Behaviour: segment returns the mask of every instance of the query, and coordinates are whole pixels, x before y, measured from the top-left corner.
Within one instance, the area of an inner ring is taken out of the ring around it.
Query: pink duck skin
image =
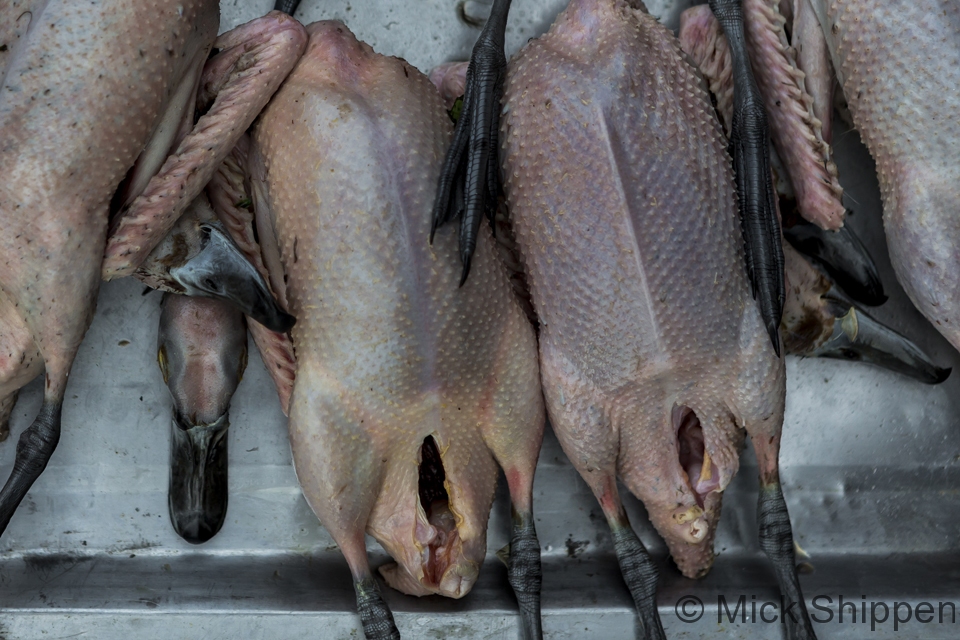
[[[368,638],[400,637],[372,577],[363,536],[370,532],[397,562],[379,569],[389,585],[412,595],[439,594],[460,599],[471,590],[486,552],[486,529],[499,465],[505,472],[515,511],[509,574],[529,633],[539,638],[539,550],[532,521],[532,483],[544,422],[534,331],[516,299],[488,231],[479,240],[471,280],[459,289],[455,271],[459,264],[456,231],[443,229],[429,245],[431,201],[452,127],[438,93],[425,76],[401,60],[377,55],[338,22],[309,25],[310,41],[304,57],[266,109],[254,131],[247,161],[263,261],[277,296],[299,320],[292,332],[297,367],[289,407],[291,441],[298,478],[308,503],[337,542],[353,574],[361,618]]]
[[[754,68],[759,76],[786,74],[801,79],[811,94],[783,112],[802,115],[811,98],[816,123],[827,118],[832,106],[831,94],[835,79],[841,87],[854,124],[876,162],[884,207],[884,224],[891,261],[901,285],[916,306],[956,349],[960,346],[960,220],[956,214],[960,176],[960,125],[954,116],[960,106],[960,5],[949,0],[925,0],[909,3],[869,2],[865,0],[758,0],[745,5],[745,21],[752,33],[782,33],[783,13],[789,18],[793,41],[779,61],[796,59],[802,75],[773,62],[775,45],[752,51]],[[768,87],[781,86],[782,92],[765,92],[766,105],[796,91],[794,84],[768,82]],[[709,22],[701,6],[689,11],[689,25]],[[689,42],[697,40],[695,33],[708,34],[709,28],[689,29]],[[821,138],[830,141],[829,124],[824,125]],[[802,209],[801,214],[820,224],[824,223]]]
[[[955,115],[960,111],[960,4],[950,0],[917,0],[913,2],[868,2],[864,0],[808,0],[816,13],[831,56],[831,60],[857,129],[876,162],[884,208],[884,226],[892,263],[899,281],[914,304],[954,347],[960,349],[960,218],[957,213],[960,196],[960,122]]]
[[[546,35],[528,44],[511,62],[505,92],[502,158],[507,199],[540,327],[540,366],[548,415],[564,450],[600,501],[613,532],[624,576],[640,612],[643,638],[664,637],[655,604],[656,570],[629,525],[617,491],[617,476],[641,499],[682,573],[693,578],[705,575],[714,560],[713,541],[723,491],[737,471],[744,432],[751,437],[760,464],[760,543],[775,565],[782,592],[802,615],[787,629],[793,638],[813,637],[793,566],[792,534],[780,488],[777,461],[784,400],[784,364],[774,354],[747,280],[730,158],[722,132],[696,72],[683,58],[677,40],[637,4],[618,0],[573,0]]]
[[[786,297],[780,329],[785,353],[803,357],[825,357],[870,363],[901,373],[930,384],[937,384],[949,377],[950,369],[940,368],[909,339],[877,321],[848,297],[846,288],[842,291],[789,244],[784,244]],[[724,42],[720,26],[705,4],[684,12],[681,18],[680,41],[683,49],[698,66],[706,80],[721,123],[730,123],[733,85],[729,51]],[[497,244],[522,303],[529,300],[529,292],[519,259],[513,231],[505,205],[497,214]],[[442,64],[431,71],[430,78],[440,92],[448,109],[461,95],[465,81],[466,62]],[[529,313],[533,322],[538,323],[531,309]],[[819,235],[838,233],[823,231]]]
[[[34,423],[21,435],[14,467],[0,494],[0,534],[43,467],[59,441],[61,405],[71,364],[93,314],[107,235],[110,201],[126,174],[130,177],[119,199],[131,203],[154,179],[168,185],[181,163],[163,164],[174,144],[189,152],[199,141],[229,149],[262,106],[214,103],[193,131],[193,106],[207,56],[215,41],[219,22],[219,1],[199,0],[79,3],[65,0],[3,3],[0,35],[5,41],[0,98],[0,171],[6,177],[0,189],[0,307],[3,320],[13,331],[0,337],[4,357],[0,362],[0,406],[5,412],[19,386],[45,367],[44,403]],[[235,42],[225,33],[222,54],[245,60],[247,74],[237,80],[238,65],[224,65],[208,84],[215,89],[233,88],[225,97],[239,99],[240,85],[275,88],[298,57],[306,38],[300,25],[288,17],[272,14],[259,23],[260,36],[287,41],[288,63],[259,78],[251,75],[263,61],[259,55],[242,56],[252,42]],[[216,162],[215,153],[175,154],[175,159],[191,158],[193,171],[179,175],[178,189],[196,195],[203,188],[204,162]],[[157,227],[150,233],[128,233],[125,238],[147,255],[165,231],[155,235]],[[216,125],[217,118],[228,115],[232,124]]]

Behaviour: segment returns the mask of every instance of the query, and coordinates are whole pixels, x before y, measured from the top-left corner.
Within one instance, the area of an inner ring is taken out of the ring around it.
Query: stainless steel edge
[[[229,513],[222,531],[211,542],[195,548],[177,537],[170,524],[166,504],[170,402],[154,359],[160,295],[129,279],[103,285],[95,319],[74,366],[63,412],[63,434],[58,450],[0,539],[0,639],[68,638],[362,638],[348,572],[338,550],[301,497],[293,470],[283,419],[270,380],[254,355],[231,407]],[[885,251],[875,170],[856,133],[840,128],[835,135],[838,162],[852,215],[848,222],[875,254],[890,301],[873,314],[913,339],[941,365],[959,368],[947,382],[934,388],[869,366],[835,361],[788,359],[788,399],[781,460],[784,486],[796,541],[810,555],[802,583],[821,638],[960,638],[953,610],[960,605],[960,357],[915,310],[897,284]],[[538,468],[535,509],[544,562],[544,625],[547,638],[630,638],[634,632],[634,614],[613,557],[610,536],[596,503],[549,433]],[[739,475],[727,491],[716,546],[719,556],[711,574],[699,583],[681,577],[635,499],[627,507],[642,539],[661,562],[660,609],[669,638],[781,638],[782,624],[761,621],[758,609],[777,599],[773,573],[758,548],[756,536],[756,467],[750,451],[744,454]],[[300,20],[341,19],[381,53],[402,56],[424,71],[443,61],[467,58],[478,30],[459,19],[457,0],[304,0]],[[386,593],[404,638],[519,639],[516,608],[495,551],[506,543],[510,512],[502,486],[490,522],[488,560],[472,593],[460,601]],[[564,0],[515,0],[508,30],[508,54],[545,30],[565,4]],[[38,379],[24,390],[13,417],[11,438],[0,444],[0,475],[10,470],[17,437],[39,409],[42,387]],[[222,31],[268,11],[273,0],[222,0]],[[679,12],[693,2],[648,2],[650,11],[675,28]],[[481,16],[490,2],[470,0],[464,10]],[[386,558],[372,539],[368,545],[375,562]],[[838,617],[839,597],[848,603],[842,623]],[[767,619],[779,613],[777,605],[762,609]]]

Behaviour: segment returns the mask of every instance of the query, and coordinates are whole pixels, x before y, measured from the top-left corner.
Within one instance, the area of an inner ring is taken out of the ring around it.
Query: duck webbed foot
[[[765,109],[748,57],[745,36],[741,0],[710,0],[709,5],[721,25],[729,43],[733,62],[734,102],[729,149],[733,158],[747,265],[754,297],[758,299],[762,318],[778,357],[781,351],[778,330],[782,314],[785,295],[784,280],[784,260],[782,251],[780,223],[777,212],[776,195],[772,182],[769,155],[769,134]]]
[[[507,64],[504,48],[505,29],[511,0],[495,0],[491,13],[474,47],[467,71],[462,107],[453,138],[441,171],[433,213],[431,240],[436,229],[453,218],[460,217],[459,243],[462,266],[461,285],[467,280],[481,222],[484,215],[493,224],[501,187],[498,149],[499,121]]]

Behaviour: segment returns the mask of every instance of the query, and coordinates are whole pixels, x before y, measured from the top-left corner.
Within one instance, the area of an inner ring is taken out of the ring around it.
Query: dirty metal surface
[[[255,354],[231,406],[229,515],[220,534],[198,548],[177,537],[168,519],[166,498],[171,404],[154,358],[160,296],[129,279],[103,285],[97,314],[70,375],[60,446],[0,540],[0,639],[87,637],[102,639],[231,638],[362,638],[347,565],[299,493],[277,395]],[[797,542],[810,556],[802,583],[820,638],[960,638],[954,610],[960,603],[960,374],[935,388],[862,364],[788,358],[788,397],[781,458],[784,489]],[[547,638],[631,638],[634,633],[634,612],[617,567],[607,526],[591,494],[548,432],[537,475],[535,509],[544,562],[544,627]],[[680,576],[638,502],[628,498],[627,507],[639,535],[661,562],[660,612],[669,638],[780,638],[779,609],[773,573],[758,548],[756,528],[756,467],[748,450],[737,478],[726,492],[716,548],[720,555],[710,575],[699,583]],[[479,30],[463,21],[458,0],[304,0],[300,20],[340,19],[382,53],[402,56],[424,71],[443,61],[466,58]],[[510,509],[502,485],[489,523],[489,556],[474,591],[460,601],[385,593],[404,638],[519,639],[516,607],[495,551],[507,542]],[[876,256],[890,301],[873,313],[914,340],[942,366],[960,367],[960,358],[911,305],[897,284],[885,250],[874,166],[856,133],[842,131],[835,133],[838,164],[853,214],[848,221]],[[507,35],[508,55],[545,30],[565,4],[564,0],[515,0]],[[43,386],[40,379],[25,388],[13,416],[10,439],[0,445],[0,472],[5,478],[12,465],[16,440],[39,409]],[[223,30],[268,11],[273,0],[223,0]],[[647,5],[671,26],[690,2],[665,0]],[[469,0],[461,12],[483,18],[490,2]],[[372,538],[368,543],[374,565],[386,558]]]

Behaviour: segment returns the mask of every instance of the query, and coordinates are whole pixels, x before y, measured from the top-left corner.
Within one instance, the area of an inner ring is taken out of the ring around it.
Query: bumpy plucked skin
[[[306,35],[301,24],[286,14],[272,13],[244,24],[220,36],[213,45],[220,51],[204,66],[197,90],[197,107],[210,109],[193,123],[191,118],[185,123],[187,136],[180,138],[168,157],[164,148],[156,158],[157,163],[145,174],[149,180],[135,196],[123,213],[111,226],[101,273],[106,280],[132,274],[200,192],[241,136],[249,127],[298,60],[306,44]]]
[[[716,112],[727,134],[732,123],[733,101],[733,66],[729,44],[717,19],[708,5],[704,4],[692,7],[681,14],[678,36],[683,51],[690,56],[692,62],[699,68],[716,102]]]
[[[913,302],[955,348],[960,349],[960,199],[960,47],[960,4],[953,0],[904,0],[881,2],[862,0],[814,0],[840,82],[857,128],[876,162],[884,206],[884,222],[891,259],[899,281]]]
[[[254,187],[259,229],[263,229],[264,203],[271,211],[284,276],[270,278],[275,285],[286,280],[284,296],[298,321],[292,332],[298,365],[290,409],[290,435],[298,477],[306,499],[342,549],[357,580],[366,572],[364,529],[373,535],[400,565],[382,570],[390,585],[414,595],[436,593],[458,598],[470,590],[486,551],[485,531],[500,462],[511,486],[531,480],[542,435],[543,417],[534,332],[514,298],[488,232],[482,232],[469,281],[458,290],[459,261],[455,228],[441,228],[432,247],[427,243],[433,194],[452,127],[437,92],[426,77],[402,60],[377,55],[338,22],[311,24],[309,50],[268,107],[254,133],[254,159],[261,156],[263,169],[252,168],[251,176],[266,183]],[[442,457],[451,509],[428,523],[418,497],[418,466],[421,444],[432,434]],[[429,548],[430,541],[447,538],[446,548]]]
[[[218,29],[219,7],[215,0],[166,0],[82,2],[53,0],[31,3],[30,24],[5,55],[6,68],[0,93],[0,233],[0,305],[13,305],[43,357],[47,371],[46,399],[62,397],[69,367],[92,316],[98,288],[110,197],[149,139],[169,99],[189,66],[204,57]]]
[[[615,479],[618,474],[643,502],[681,570],[690,577],[704,574],[713,562],[712,542],[723,490],[737,470],[743,426],[758,444],[762,474],[775,469],[784,402],[783,364],[774,355],[747,280],[729,155],[715,116],[693,68],[682,60],[677,40],[652,18],[621,0],[573,0],[546,35],[530,44],[512,61],[506,88],[503,159],[507,195],[540,324],[541,372],[548,414],[565,451],[605,508],[617,500]],[[712,468],[691,479],[679,461],[677,431],[681,407],[690,407],[700,419]]]
[[[431,80],[437,88],[447,109],[452,109],[457,99],[464,95],[466,82],[466,74],[469,62],[448,62],[440,65],[430,71],[429,76]]]

